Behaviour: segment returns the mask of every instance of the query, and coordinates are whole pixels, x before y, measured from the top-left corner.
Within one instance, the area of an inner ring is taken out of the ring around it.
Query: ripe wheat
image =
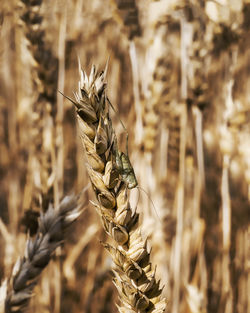
[[[0,312],[10,313],[15,312],[23,312],[33,294],[33,290],[38,280],[38,277],[51,260],[52,255],[55,250],[62,242],[66,230],[71,223],[76,220],[81,213],[79,204],[77,202],[77,197],[73,196],[66,196],[61,202],[58,210],[55,210],[51,205],[45,214],[41,214],[39,228],[37,234],[34,240],[30,239],[27,240],[25,256],[17,261],[14,267],[12,276],[6,284],[6,280],[0,289]]]
[[[138,221],[139,215],[131,209],[128,196],[128,190],[129,186],[123,178],[123,173],[117,163],[117,155],[121,155],[118,149],[116,136],[112,126],[112,122],[109,115],[109,105],[106,94],[106,85],[105,81],[106,71],[98,73],[93,65],[89,77],[80,68],[80,73],[79,92],[75,95],[76,99],[75,104],[81,139],[86,151],[88,173],[98,202],[94,204],[101,217],[105,231],[113,238],[116,244],[112,245],[105,243],[104,246],[110,253],[115,264],[115,277],[114,282],[119,292],[121,303],[118,308],[120,312],[164,312],[165,308],[165,300],[161,300],[161,291],[159,284],[155,277],[155,269],[150,262],[150,254],[147,248],[147,241],[142,238]]]

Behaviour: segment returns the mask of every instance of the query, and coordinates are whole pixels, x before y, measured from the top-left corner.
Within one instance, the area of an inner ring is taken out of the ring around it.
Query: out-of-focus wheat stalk
[[[45,214],[41,215],[37,234],[34,240],[28,239],[26,246],[25,256],[19,259],[15,265],[13,271],[11,278],[8,281],[8,286],[6,290],[6,283],[4,283],[0,290],[0,306],[6,309],[0,312],[10,313],[11,312],[24,312],[29,300],[33,294],[33,290],[38,280],[38,277],[51,260],[52,255],[55,250],[62,242],[65,238],[65,232],[73,221],[74,223],[81,213],[77,197],[73,196],[66,196],[61,202],[58,210],[55,210],[51,205]]]
[[[29,145],[29,156],[28,160],[27,181],[24,192],[24,205],[26,210],[32,208],[31,211],[47,210],[49,203],[53,203],[56,209],[59,205],[59,200],[63,194],[63,185],[62,181],[63,173],[63,137],[62,122],[64,110],[62,104],[57,101],[57,87],[61,88],[64,83],[64,45],[65,37],[61,35],[65,33],[65,12],[63,11],[57,16],[60,26],[60,30],[57,35],[59,38],[58,43],[60,50],[58,59],[53,43],[49,40],[50,30],[50,22],[44,13],[46,2],[42,0],[34,1],[35,0],[21,1],[18,2],[19,6],[19,24],[21,25],[22,37],[17,42],[22,50],[26,49],[26,53],[30,55],[26,60],[26,65],[30,68],[31,74],[31,81],[32,97],[26,100],[29,104],[30,108],[29,113],[30,129],[32,144]],[[54,288],[55,313],[60,311],[61,278],[58,264],[54,266],[55,279],[51,284]],[[58,81],[58,70],[60,67],[60,78]],[[55,29],[54,34],[58,33]]]
[[[55,104],[56,100],[56,95],[55,86],[57,86],[57,79],[58,61],[53,51],[48,43],[45,38],[45,31],[42,26],[43,16],[41,12],[42,0],[37,1],[31,0],[20,0],[20,16],[22,23],[21,23],[26,37],[29,42],[28,46],[30,50],[35,62],[33,64],[37,72],[37,77],[34,75],[33,79],[37,89],[39,101],[48,101],[51,105]]]
[[[113,15],[118,22],[118,23],[123,24],[127,37],[129,40],[129,53],[131,65],[133,82],[132,87],[133,87],[134,105],[136,115],[135,130],[134,134],[135,136],[134,140],[136,144],[141,144],[143,136],[142,117],[142,108],[140,99],[139,76],[139,68],[137,51],[136,46],[136,37],[141,36],[141,28],[139,16],[139,12],[137,4],[135,0],[124,1],[122,0],[118,0],[114,1],[110,1],[116,3],[116,9]]]
[[[52,49],[51,45],[46,39],[46,34],[44,25],[42,24],[44,19],[42,12],[42,0],[37,1],[29,0],[27,1],[19,1],[20,24],[27,42],[27,53],[30,52],[30,57],[27,61],[27,66],[30,66],[32,77],[33,100],[30,104],[32,111],[31,117],[33,132],[32,144],[30,147],[30,154],[28,170],[27,174],[33,182],[33,190],[29,189],[25,190],[25,194],[26,207],[29,208],[31,200],[33,205],[38,202],[45,212],[49,202],[54,200],[58,206],[58,200],[59,192],[57,182],[59,178],[55,174],[56,153],[54,144],[56,107],[58,71],[58,59]],[[20,42],[20,46],[24,46],[24,42]],[[33,193],[33,200],[30,194]],[[39,153],[42,148],[43,153]],[[28,203],[26,199],[30,199]]]
[[[105,87],[106,71],[98,73],[93,65],[89,77],[80,68],[80,75],[79,90],[76,96],[76,100],[75,104],[81,139],[86,151],[88,173],[90,177],[98,202],[95,206],[102,219],[103,225],[106,232],[115,240],[115,245],[106,243],[104,245],[111,255],[115,264],[115,277],[114,282],[118,290],[121,301],[119,308],[119,312],[163,312],[165,309],[165,300],[160,300],[161,290],[155,276],[155,270],[150,262],[150,254],[147,250],[147,241],[143,239],[140,233],[140,227],[138,223],[138,214],[132,211],[128,197],[128,187],[134,187],[134,182],[131,176],[132,167],[125,167],[124,154],[120,153],[118,149],[116,136],[109,115],[109,108],[110,104],[107,97]],[[124,162],[121,169],[117,163]]]

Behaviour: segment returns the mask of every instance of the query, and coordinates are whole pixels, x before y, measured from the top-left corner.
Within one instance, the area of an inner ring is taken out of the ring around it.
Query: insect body
[[[153,202],[150,198],[148,194],[143,188],[138,186],[138,182],[132,165],[128,156],[128,133],[127,135],[126,154],[117,150],[116,151],[116,163],[123,182],[126,184],[128,189],[132,189],[137,188],[138,190],[142,190],[149,198],[149,199],[153,206],[158,219],[160,220],[160,219],[157,213],[155,206]],[[138,197],[138,201],[139,203],[139,199]]]
[[[115,137],[114,142],[114,149],[116,164],[117,166],[123,182],[127,185],[128,189],[132,189],[138,186],[138,183],[135,175],[134,170],[129,158],[128,153],[128,134],[127,130],[119,116],[118,112],[115,109],[109,99],[108,97],[107,99],[111,107],[115,113],[118,117],[121,124],[123,128],[126,133],[126,154],[118,150],[117,140]]]
[[[113,148],[113,152],[115,155],[115,160],[118,170],[123,182],[126,184],[128,189],[132,189],[137,188],[138,190],[142,190],[149,198],[154,208],[156,214],[159,220],[161,220],[160,219],[157,213],[155,206],[153,202],[150,198],[148,194],[143,188],[138,186],[138,182],[128,155],[128,133],[125,127],[122,122],[121,122],[127,134],[126,137],[126,154],[118,150],[117,139],[118,138],[114,137]]]
[[[128,189],[132,189],[136,187],[137,187],[138,183],[135,175],[134,170],[132,166],[129,158],[126,154],[122,152],[118,152],[117,154],[116,161],[119,170],[123,181],[127,184]]]
[[[125,153],[118,150],[116,137],[115,140],[115,159],[117,167],[123,182],[127,185],[128,189],[132,189],[138,186],[138,183],[132,166],[128,155],[128,135],[127,133],[126,146],[126,155]]]

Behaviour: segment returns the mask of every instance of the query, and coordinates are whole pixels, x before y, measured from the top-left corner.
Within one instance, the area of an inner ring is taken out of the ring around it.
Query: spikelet
[[[117,163],[117,158],[120,154],[117,147],[115,135],[109,115],[109,104],[107,100],[105,79],[106,71],[97,73],[93,65],[89,77],[85,72],[80,69],[80,77],[79,90],[76,96],[75,106],[78,117],[80,135],[85,148],[88,162],[87,167],[89,176],[98,201],[95,205],[97,211],[101,217],[105,231],[114,239],[115,245],[104,244],[104,247],[108,250],[112,257],[115,264],[115,275],[114,282],[119,292],[121,303],[119,307],[120,312],[164,312],[165,306],[165,301],[160,299],[161,291],[155,277],[155,272],[151,263],[146,241],[142,239],[138,222],[138,214],[132,212],[128,198],[128,183],[124,181],[122,173]],[[87,129],[91,129],[95,131],[95,136],[90,135]],[[103,164],[99,166],[92,160],[99,160]],[[81,127],[81,120],[85,123],[86,127]],[[90,158],[89,151],[89,145],[92,145]]]

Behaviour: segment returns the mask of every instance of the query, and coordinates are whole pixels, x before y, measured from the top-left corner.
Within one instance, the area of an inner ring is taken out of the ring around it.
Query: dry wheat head
[[[119,307],[119,312],[164,312],[165,308],[165,300],[160,300],[161,292],[159,284],[155,277],[155,269],[150,262],[150,254],[147,249],[147,241],[142,238],[138,221],[138,214],[132,211],[129,201],[128,194],[128,187],[131,187],[129,177],[132,169],[119,166],[119,164],[122,160],[120,151],[119,151],[116,137],[109,114],[109,102],[106,95],[106,86],[105,79],[106,71],[98,73],[93,65],[89,77],[80,69],[80,75],[79,90],[76,96],[75,104],[81,139],[86,151],[87,164],[86,164],[89,176],[98,201],[94,204],[101,217],[105,231],[114,239],[116,245],[104,244],[105,248],[109,251],[115,264],[115,277],[114,282],[119,292],[121,303]]]
[[[30,239],[27,240],[25,256],[19,259],[14,266],[12,277],[9,279],[6,293],[5,282],[0,290],[0,309],[3,302],[5,307],[3,312],[7,313],[18,312],[23,312],[33,294],[33,290],[38,280],[38,277],[51,260],[52,255],[55,250],[63,241],[65,232],[70,224],[77,219],[81,212],[77,197],[73,196],[66,196],[61,202],[58,210],[55,210],[51,205],[46,213],[42,214],[40,218],[39,228],[36,236],[34,240]]]

